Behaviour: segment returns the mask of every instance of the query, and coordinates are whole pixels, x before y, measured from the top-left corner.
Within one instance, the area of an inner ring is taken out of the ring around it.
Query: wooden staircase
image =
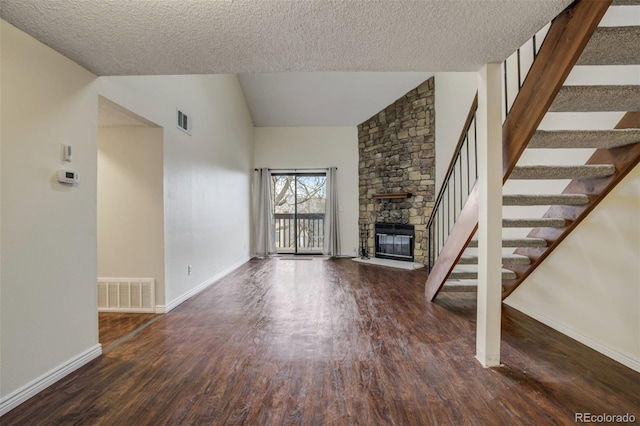
[[[503,202],[503,248],[516,249],[503,254],[502,278],[503,298],[511,294],[594,208],[640,161],[640,85],[563,85],[574,65],[640,65],[640,27],[597,27],[612,1],[582,1],[574,3],[554,20],[531,68],[505,120],[503,127],[503,180],[505,188]],[[424,294],[432,301],[440,291],[475,291],[478,259],[474,250],[478,243],[473,238],[478,225],[477,192],[475,186],[470,192],[447,236],[441,250],[434,249]],[[587,112],[620,111],[627,112],[613,130],[538,130],[539,126],[546,112]],[[555,164],[556,153],[581,149],[596,149],[585,164]],[[569,180],[569,184],[558,193],[532,190],[525,193],[509,193],[509,187],[529,187],[546,188],[555,180]],[[546,213],[533,217],[519,215],[517,209],[529,212],[531,206],[547,206]],[[640,4],[639,0],[620,0],[612,2],[614,7]],[[549,158],[548,164],[529,164],[526,158]],[[523,181],[540,183],[522,186]]]

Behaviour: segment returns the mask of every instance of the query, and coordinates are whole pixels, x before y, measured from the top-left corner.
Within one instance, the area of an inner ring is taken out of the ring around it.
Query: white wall
[[[443,180],[469,111],[473,99],[477,90],[477,73],[467,72],[445,72],[435,74],[435,119],[436,191],[436,196],[442,185]]]
[[[162,129],[149,127],[107,127],[98,129],[98,193],[97,197],[98,251],[97,269],[99,277],[134,278],[150,277],[156,279],[156,303],[164,306],[164,242]]]
[[[255,145],[254,162],[256,167],[266,167],[278,169],[311,168],[324,168],[334,166],[338,168],[337,174],[340,215],[341,247],[342,256],[356,256],[355,250],[358,246],[358,150],[357,127],[297,127],[291,128],[269,127],[255,127]]]
[[[1,347],[0,352],[0,396],[4,402],[7,396],[38,377],[83,354],[92,357],[100,354],[98,343],[96,267],[96,165],[97,99],[96,76],[1,20],[2,42],[2,99],[1,133],[2,139],[1,193],[2,197],[2,296],[0,308]],[[66,166],[80,173],[80,184],[70,188],[57,182],[56,171]],[[74,155],[72,164],[61,161],[61,143],[72,144]]]
[[[237,77],[233,75],[204,75],[196,76],[100,77],[100,94],[108,99],[163,128],[164,174],[165,293],[167,309],[171,308],[218,278],[249,259],[250,219],[250,184],[253,171],[253,125]],[[176,111],[178,107],[192,118],[193,128],[191,136],[176,128]],[[188,264],[193,266],[193,275],[187,275]]]
[[[634,369],[640,371],[640,244],[640,222],[637,215],[640,210],[640,165],[633,170],[560,245],[505,302],[509,305],[574,338]]]

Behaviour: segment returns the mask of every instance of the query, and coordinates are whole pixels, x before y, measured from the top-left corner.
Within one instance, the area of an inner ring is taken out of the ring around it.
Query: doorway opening
[[[272,195],[273,199],[276,239],[276,247],[278,254],[322,254],[324,243],[325,207],[326,199],[326,173],[272,173]]]
[[[164,304],[164,240],[163,128],[109,100],[100,96],[98,100],[97,217],[97,268],[99,340],[105,353],[156,318],[157,306]]]

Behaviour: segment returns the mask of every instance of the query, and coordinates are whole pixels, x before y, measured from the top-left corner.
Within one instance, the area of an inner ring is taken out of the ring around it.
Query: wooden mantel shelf
[[[410,193],[389,193],[385,194],[373,194],[373,198],[378,199],[403,199],[411,197],[413,195]]]

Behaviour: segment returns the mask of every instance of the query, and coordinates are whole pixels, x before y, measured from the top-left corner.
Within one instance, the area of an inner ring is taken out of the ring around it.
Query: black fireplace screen
[[[375,256],[381,258],[394,259],[398,260],[413,261],[414,257],[414,238],[415,234],[413,225],[386,223],[375,223]]]
[[[412,237],[401,235],[394,235],[378,234],[379,238],[379,245],[377,253],[378,254],[394,255],[411,258],[411,243]]]

